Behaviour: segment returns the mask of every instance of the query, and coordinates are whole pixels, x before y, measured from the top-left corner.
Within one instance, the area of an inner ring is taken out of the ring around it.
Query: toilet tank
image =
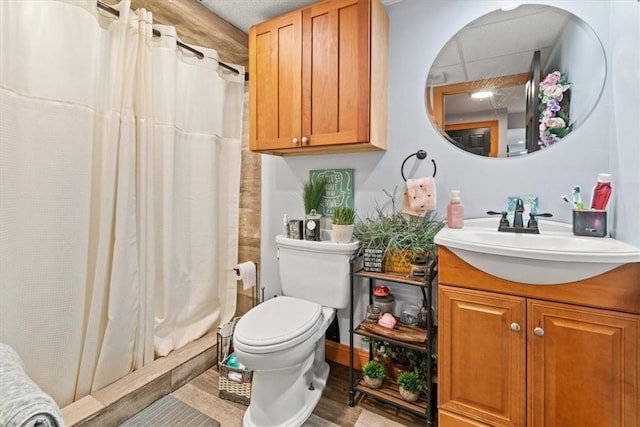
[[[328,241],[312,241],[292,239],[279,235],[275,237],[278,253],[280,278],[283,295],[290,296],[314,302],[329,307],[340,309],[346,308],[349,304],[350,290],[350,259],[359,247],[359,242],[345,243],[336,243]]]

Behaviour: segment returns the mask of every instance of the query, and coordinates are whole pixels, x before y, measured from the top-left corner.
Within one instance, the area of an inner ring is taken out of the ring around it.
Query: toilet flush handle
[[[276,259],[279,259],[279,247],[276,252]]]

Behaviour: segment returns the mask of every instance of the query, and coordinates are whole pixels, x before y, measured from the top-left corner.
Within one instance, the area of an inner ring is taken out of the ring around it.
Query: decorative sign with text
[[[327,169],[325,170],[310,170],[310,178],[311,182],[315,182],[320,179],[325,179],[327,183],[324,190],[324,194],[321,199],[318,213],[324,216],[332,217],[335,207],[342,206],[354,207],[353,169]]]

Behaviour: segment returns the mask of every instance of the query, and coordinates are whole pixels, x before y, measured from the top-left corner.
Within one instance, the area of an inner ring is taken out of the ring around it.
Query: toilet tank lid
[[[276,351],[282,348],[292,346],[296,343],[305,340],[316,331],[321,321],[322,306],[316,303],[296,298],[283,296],[273,298],[253,308],[242,317],[236,326],[234,334],[235,346],[250,347],[253,353]]]
[[[284,248],[301,251],[324,253],[330,253],[336,255],[350,255],[356,253],[360,246],[360,241],[346,243],[337,243],[330,241],[317,241],[293,239],[282,235],[276,235],[276,246],[279,248]]]

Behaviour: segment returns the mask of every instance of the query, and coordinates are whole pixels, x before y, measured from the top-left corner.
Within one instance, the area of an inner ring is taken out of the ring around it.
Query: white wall
[[[521,157],[502,159],[481,158],[462,151],[445,142],[428,120],[424,100],[424,84],[431,64],[446,41],[468,22],[509,2],[454,0],[404,0],[386,7],[389,18],[389,150],[382,153],[353,154],[284,158],[262,155],[262,221],[261,280],[268,298],[279,291],[277,262],[275,256],[275,235],[280,232],[283,213],[291,219],[303,217],[301,189],[311,169],[336,168],[354,168],[355,204],[358,214],[364,216],[372,212],[376,202],[383,203],[388,199],[381,190],[393,191],[396,186],[400,196],[403,183],[400,173],[400,166],[405,157],[419,149],[427,149],[427,161],[407,161],[405,176],[412,177],[432,175],[431,158],[437,162],[438,212],[444,217],[450,189],[460,189],[466,218],[483,217],[487,210],[503,210],[508,195],[534,194],[539,196],[541,211],[552,212],[556,221],[571,222],[571,211],[561,199],[576,183],[586,190],[594,184],[598,172],[612,172],[615,193],[613,231],[616,238],[640,247],[640,150],[638,140],[640,133],[638,26],[640,5],[634,0],[607,1],[603,0],[530,2],[548,4],[568,10],[591,25],[602,41],[607,57],[607,79],[601,100],[587,121],[557,146]],[[339,312],[342,343],[347,343],[348,329],[347,310]]]

